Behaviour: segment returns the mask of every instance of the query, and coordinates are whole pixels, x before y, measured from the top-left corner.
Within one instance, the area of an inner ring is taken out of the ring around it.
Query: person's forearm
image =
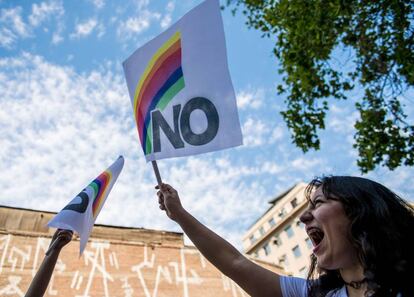
[[[55,266],[60,252],[60,248],[59,250],[54,250],[48,255],[44,259],[35,276],[32,281],[28,290],[25,297],[39,297],[43,296],[47,288]]]
[[[228,242],[202,224],[189,213],[183,209],[177,218],[176,221],[202,254],[215,266],[226,275],[233,279],[237,273],[237,269],[235,269],[238,261],[246,259],[241,253]]]

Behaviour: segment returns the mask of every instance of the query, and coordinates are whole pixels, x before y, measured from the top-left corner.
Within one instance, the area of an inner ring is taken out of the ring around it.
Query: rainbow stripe
[[[92,210],[94,219],[96,219],[97,215],[98,215],[103,205],[106,195],[105,195],[108,187],[112,178],[112,172],[109,170],[107,170],[102,173],[93,181],[91,183],[89,186],[94,190],[94,193],[92,205]]]
[[[181,62],[181,33],[178,31],[169,39],[156,51],[147,65],[136,87],[134,98],[134,113],[141,143],[145,155],[152,153],[152,145],[151,115],[151,111],[155,109],[163,110],[172,99],[185,86]]]

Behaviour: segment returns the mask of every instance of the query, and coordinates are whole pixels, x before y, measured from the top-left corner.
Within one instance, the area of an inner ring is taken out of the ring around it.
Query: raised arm
[[[249,294],[254,297],[282,297],[278,275],[256,264],[245,257],[235,248],[228,242],[209,229],[201,223],[182,207],[177,191],[169,185],[163,183],[160,190],[157,194],[159,198],[159,205],[160,209],[166,211],[168,217],[177,222],[199,250],[208,260],[224,274],[233,280]]]
[[[43,261],[31,283],[25,297],[42,297],[46,290],[52,275],[55,266],[60,252],[63,247],[72,240],[72,231],[66,230],[62,230],[58,229],[55,233],[52,239],[48,252],[47,252]]]

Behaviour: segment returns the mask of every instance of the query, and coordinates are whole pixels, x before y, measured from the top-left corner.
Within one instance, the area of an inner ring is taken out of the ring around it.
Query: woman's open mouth
[[[316,227],[311,227],[306,230],[308,235],[311,240],[314,247],[313,252],[315,253],[324,237],[324,232],[320,229]]]

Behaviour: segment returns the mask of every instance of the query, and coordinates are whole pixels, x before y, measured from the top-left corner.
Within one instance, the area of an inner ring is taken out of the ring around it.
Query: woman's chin
[[[337,267],[328,261],[327,261],[320,257],[317,257],[317,265],[318,269],[325,270],[335,270],[339,268]]]

